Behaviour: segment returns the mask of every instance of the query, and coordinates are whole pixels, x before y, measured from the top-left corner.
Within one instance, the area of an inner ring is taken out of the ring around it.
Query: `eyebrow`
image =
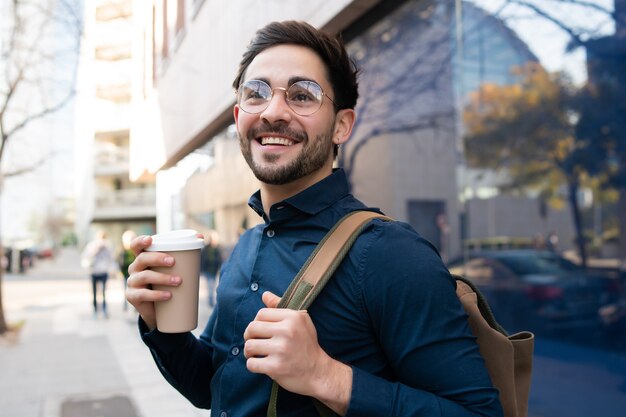
[[[321,84],[317,81],[311,78],[306,77],[302,76],[295,76],[288,79],[288,87],[299,81],[308,81],[313,82],[321,86]],[[263,77],[259,77],[261,78],[254,78],[254,80],[262,81],[269,85],[271,87],[273,86],[272,85],[268,79]]]

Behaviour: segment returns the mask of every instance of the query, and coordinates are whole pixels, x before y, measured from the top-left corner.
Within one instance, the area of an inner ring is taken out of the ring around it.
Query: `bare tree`
[[[14,146],[25,140],[25,132],[27,128],[64,108],[73,99],[77,60],[82,30],[82,0],[47,0],[39,1],[17,0],[6,1],[0,0],[0,16],[2,31],[0,35],[1,49],[0,54],[0,197],[3,183],[6,179],[32,171],[39,167],[51,154],[38,155],[34,150],[27,158],[7,160],[6,156]],[[2,301],[2,272],[0,268],[0,334],[5,333],[9,328],[5,319]]]

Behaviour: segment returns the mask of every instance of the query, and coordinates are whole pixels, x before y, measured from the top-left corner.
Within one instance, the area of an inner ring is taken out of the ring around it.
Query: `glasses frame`
[[[242,83],[235,92],[237,104],[242,111],[249,114],[260,114],[268,108],[274,96],[274,90],[281,90],[284,94],[285,102],[289,108],[291,110],[296,114],[303,117],[311,116],[316,113],[321,109],[323,102],[323,98],[325,97],[329,100],[337,110],[339,108],[335,101],[328,96],[323,89],[317,82],[310,80],[300,80],[293,83],[288,87],[272,87],[265,81],[256,79],[252,79]],[[303,114],[299,113],[296,109],[291,106],[290,102],[287,98],[287,92],[291,87],[300,82],[304,82],[316,85],[318,86],[322,96],[319,107],[311,113]],[[239,94],[242,87],[247,83],[251,82],[253,81],[264,84],[271,90],[271,95],[267,101],[265,107],[258,111],[252,112],[244,109],[240,101],[240,96]]]

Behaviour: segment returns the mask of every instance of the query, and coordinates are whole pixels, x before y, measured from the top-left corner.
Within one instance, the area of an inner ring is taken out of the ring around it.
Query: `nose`
[[[281,121],[289,122],[292,117],[292,111],[288,105],[286,99],[286,89],[284,88],[278,87],[273,89],[273,94],[267,108],[260,113],[260,117],[266,120],[270,123]]]

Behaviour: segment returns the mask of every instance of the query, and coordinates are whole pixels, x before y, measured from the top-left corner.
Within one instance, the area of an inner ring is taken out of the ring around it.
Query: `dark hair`
[[[323,31],[319,30],[304,21],[293,21],[274,22],[270,23],[256,32],[241,60],[237,74],[233,83],[233,88],[238,89],[243,79],[246,70],[255,57],[266,49],[280,44],[290,44],[308,47],[318,55],[326,66],[327,74],[333,89],[335,102],[338,109],[355,108],[358,96],[357,69],[355,64],[348,55],[340,36],[334,37]]]

